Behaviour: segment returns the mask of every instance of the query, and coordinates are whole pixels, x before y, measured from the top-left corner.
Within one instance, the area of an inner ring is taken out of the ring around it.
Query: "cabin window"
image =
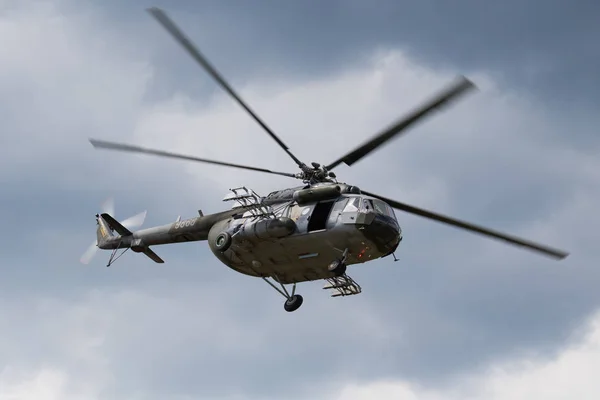
[[[304,215],[310,211],[310,207],[301,207],[297,205],[293,205],[288,207],[288,217],[293,220],[296,221],[303,215]]]
[[[335,201],[335,202],[331,211],[329,215],[328,220],[326,224],[326,227],[334,226],[337,222],[338,218],[342,213],[344,209],[347,204],[349,199],[345,197],[343,197]]]
[[[348,198],[342,198],[335,202],[335,203],[332,209],[329,217],[330,221],[330,222],[335,223],[339,215],[344,209],[348,201]]]
[[[337,201],[336,202],[334,206],[333,211],[339,212],[343,210],[347,204],[348,202],[348,198],[343,198]]]

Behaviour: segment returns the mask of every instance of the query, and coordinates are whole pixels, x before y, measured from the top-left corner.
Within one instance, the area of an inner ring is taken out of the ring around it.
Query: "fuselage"
[[[211,229],[208,239],[211,250],[222,262],[238,272],[254,276],[275,276],[282,284],[327,278],[333,276],[326,267],[333,261],[340,258],[345,250],[348,249],[347,265],[362,263],[389,255],[395,251],[402,238],[401,229],[392,208],[383,201],[359,194],[343,193],[336,198],[304,202],[274,202],[270,205],[274,211],[274,218],[268,219],[231,218],[215,224]],[[230,240],[225,250],[218,244],[220,240]]]
[[[358,188],[349,185],[328,183],[281,190],[255,200],[262,207],[238,206],[226,211],[177,221],[173,223],[132,232],[129,236],[123,237],[105,233],[110,229],[104,220],[99,221],[98,246],[105,249],[128,248],[141,253],[150,246],[173,243],[208,240],[210,249],[221,262],[238,272],[253,276],[274,277],[283,284],[328,278],[333,276],[327,267],[332,261],[340,259],[346,251],[346,265],[361,263],[387,256],[395,251],[402,238],[402,234],[393,209],[382,200],[363,195]]]

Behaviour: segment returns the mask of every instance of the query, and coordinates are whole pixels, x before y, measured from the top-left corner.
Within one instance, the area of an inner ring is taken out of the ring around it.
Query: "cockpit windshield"
[[[365,199],[365,201],[376,213],[397,219],[396,218],[395,214],[392,208],[386,203],[378,199]]]
[[[376,199],[371,199],[356,197],[351,197],[346,204],[344,208],[343,212],[354,212],[361,211],[366,212],[373,211],[376,213],[397,219],[396,218],[394,211],[388,204],[380,200]]]
[[[374,208],[375,212],[380,213],[378,214],[388,215],[388,211],[386,207],[385,208],[385,203],[382,202],[378,200],[371,200],[372,203]]]

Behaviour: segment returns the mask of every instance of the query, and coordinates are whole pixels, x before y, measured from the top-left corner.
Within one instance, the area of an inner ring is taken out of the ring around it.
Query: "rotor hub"
[[[302,172],[296,175],[297,178],[302,180],[307,183],[331,182],[333,180],[329,178],[334,178],[335,180],[336,176],[333,172],[329,172],[326,167],[316,162],[312,162],[310,167],[303,163],[300,167]]]

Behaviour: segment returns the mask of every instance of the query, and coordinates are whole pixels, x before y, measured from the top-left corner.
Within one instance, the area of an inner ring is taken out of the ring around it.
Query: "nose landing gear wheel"
[[[335,276],[340,276],[344,275],[347,269],[346,263],[349,252],[349,250],[345,249],[342,254],[342,255],[340,259],[336,259],[329,264],[328,267],[328,271],[332,272]]]
[[[347,266],[342,261],[338,260],[334,260],[333,262],[329,264],[328,269],[329,271],[334,273],[336,276],[340,276],[344,274],[346,272]]]
[[[290,312],[292,312],[296,310],[301,306],[303,302],[303,298],[302,296],[298,294],[294,294],[289,298],[285,301],[284,306],[285,311]]]

